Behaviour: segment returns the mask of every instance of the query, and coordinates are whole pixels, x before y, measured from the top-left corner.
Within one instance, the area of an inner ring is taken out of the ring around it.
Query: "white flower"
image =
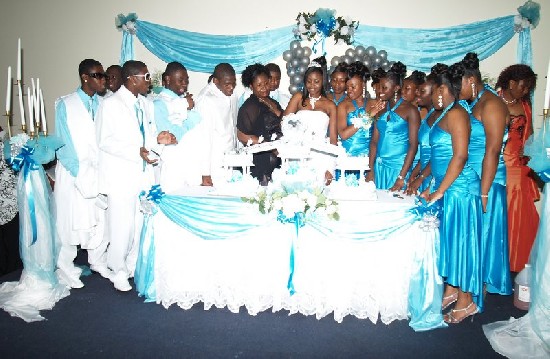
[[[272,134],[270,139],[272,140],[270,141],[275,141],[277,139],[277,135],[278,134],[274,133]]]
[[[274,200],[272,204],[272,209],[275,210],[281,210],[283,205],[282,201],[279,199],[275,200]]]
[[[363,126],[363,122],[361,118],[358,118],[356,117],[351,119],[351,123],[353,124],[354,128],[358,129]]]
[[[253,143],[252,139],[250,137],[247,142],[246,146],[251,146]]]
[[[304,202],[299,198],[297,194],[290,194],[282,199],[282,210],[284,215],[288,218],[293,217],[295,213],[304,212],[305,206]]]
[[[298,21],[300,25],[305,25],[307,22],[303,14],[299,16]]]
[[[262,143],[264,140],[264,138],[261,134],[258,139],[258,144]]]
[[[349,31],[349,27],[347,26],[342,26],[340,29],[340,31],[341,35],[346,36],[344,35],[348,35]]]
[[[344,45],[345,43],[345,41],[344,40],[340,38],[340,39],[337,40],[336,45]]]
[[[353,21],[349,16],[345,16],[344,18],[344,22],[348,25],[352,23]]]
[[[305,28],[305,24],[300,23],[298,27],[298,31],[301,33],[306,33],[308,31],[306,27]]]
[[[337,211],[337,206],[335,205],[330,205],[326,207],[326,211],[327,215],[331,215],[336,213]]]
[[[316,33],[317,32],[317,28],[315,24],[312,24],[310,28],[310,32],[312,33]]]

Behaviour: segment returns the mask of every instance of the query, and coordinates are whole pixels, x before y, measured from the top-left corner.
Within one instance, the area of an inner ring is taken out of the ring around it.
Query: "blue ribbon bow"
[[[305,225],[305,212],[296,212],[293,217],[286,217],[280,209],[277,216],[277,220],[282,223],[294,223],[296,230],[296,240],[298,237],[299,229]],[[287,288],[289,291],[291,296],[296,292],[294,287],[293,280],[294,270],[295,252],[294,237],[291,244],[290,259],[290,271],[289,278],[287,284]]]

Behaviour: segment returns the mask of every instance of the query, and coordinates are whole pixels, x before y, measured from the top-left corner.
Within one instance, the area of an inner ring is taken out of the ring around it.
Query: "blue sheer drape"
[[[387,51],[391,60],[400,61],[406,64],[409,69],[416,69],[424,71],[429,71],[431,67],[438,62],[448,64],[461,60],[467,52],[476,52],[481,60],[485,59],[493,54],[506,44],[514,35],[514,15],[498,18],[445,28],[431,29],[394,28],[360,25],[355,34],[355,43],[367,46],[373,46],[380,50],[383,49]]]
[[[466,52],[476,52],[482,61],[493,54],[506,44],[515,34],[514,15],[444,28],[432,29],[394,28],[365,25],[361,24],[355,32],[355,45],[373,46],[380,50],[385,49],[390,55],[390,60],[400,60],[410,68],[428,71],[437,61],[448,64],[461,60]],[[292,31],[294,25],[245,35],[212,35],[176,29],[136,19],[136,35],[148,50],[165,62],[177,61],[183,63],[190,71],[211,73],[214,67],[221,62],[231,63],[237,72],[241,72],[247,65],[257,62],[266,63],[280,56],[294,38]],[[520,32],[517,53],[517,62],[531,65],[532,57],[530,29],[526,28]],[[129,32],[124,32],[120,59],[121,63],[134,58],[133,36]]]
[[[263,64],[281,55],[283,51],[288,50],[289,42],[293,40],[292,26],[285,27],[244,35],[212,35],[176,29],[144,21],[136,20],[136,35],[146,48],[162,60],[166,62],[177,61],[184,64],[189,71],[211,73],[216,65],[223,62],[231,63],[237,72],[242,72],[247,65],[258,62]]]

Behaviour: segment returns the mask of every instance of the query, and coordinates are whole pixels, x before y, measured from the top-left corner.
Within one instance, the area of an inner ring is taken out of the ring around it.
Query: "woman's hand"
[[[174,135],[168,131],[161,131],[157,136],[157,142],[160,144],[170,145],[173,144],[177,144],[177,141],[175,135]]]
[[[149,152],[145,147],[141,147],[140,150],[140,156],[145,162],[149,164],[153,164],[157,162],[158,160],[159,159],[150,160],[148,157]]]
[[[373,117],[374,117],[382,110],[386,107],[386,101],[378,100],[377,100],[374,105],[370,106],[368,113]]]
[[[388,190],[392,191],[392,192],[401,190],[405,185],[405,181],[403,178],[399,178],[395,181],[394,185]]]
[[[408,183],[405,193],[408,195],[414,195],[418,193],[418,189],[422,183],[423,178],[419,177],[416,178],[416,179]]]
[[[373,181],[374,183],[374,172],[372,168],[369,172],[368,170],[366,177],[365,175],[365,181],[368,182]]]
[[[326,172],[325,170],[325,184],[326,186],[330,185],[333,179],[333,176],[331,172],[327,170]]]
[[[435,192],[430,193],[429,197],[428,195],[427,201],[428,203],[432,203],[442,198],[444,194],[436,190]]]
[[[483,213],[486,213],[487,211],[488,196],[481,196],[482,207]]]
[[[423,191],[419,196],[427,201],[428,201],[428,199],[430,195],[430,189],[429,187]]]

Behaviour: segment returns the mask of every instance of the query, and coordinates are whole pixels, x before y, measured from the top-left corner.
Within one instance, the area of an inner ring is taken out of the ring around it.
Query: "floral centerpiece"
[[[353,35],[359,24],[359,21],[354,21],[347,17],[335,17],[336,11],[332,9],[321,8],[312,13],[300,12],[296,19],[297,22],[296,27],[293,31],[296,38],[300,40],[304,38],[310,41],[314,40],[318,42],[333,35],[335,44],[344,44],[351,45],[353,42]]]
[[[294,217],[298,214],[309,215],[314,212],[323,212],[329,219],[339,220],[338,207],[337,202],[326,197],[323,188],[306,189],[300,189],[294,190],[287,187],[283,186],[279,189],[274,190],[266,189],[262,189],[253,197],[243,197],[242,200],[248,203],[257,204],[260,213],[265,214],[274,211],[278,212],[278,218],[281,222],[285,219],[289,219]]]

